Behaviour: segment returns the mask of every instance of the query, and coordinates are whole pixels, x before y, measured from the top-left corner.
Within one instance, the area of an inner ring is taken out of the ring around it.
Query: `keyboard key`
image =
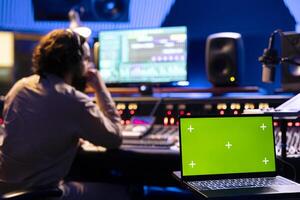
[[[278,179],[274,177],[262,177],[260,178],[252,178],[232,179],[211,180],[205,181],[192,181],[188,182],[191,184],[195,187],[201,190],[205,190],[212,189],[210,190],[227,189],[241,188],[262,187],[267,187],[277,185],[287,185],[294,184],[290,182],[283,179]]]

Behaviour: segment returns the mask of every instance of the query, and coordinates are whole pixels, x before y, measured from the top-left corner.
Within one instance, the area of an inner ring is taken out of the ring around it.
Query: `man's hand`
[[[97,69],[93,68],[88,68],[86,73],[87,83],[90,87],[91,87],[96,91],[100,89],[101,89],[101,88],[104,83],[104,82],[101,76],[99,71]]]

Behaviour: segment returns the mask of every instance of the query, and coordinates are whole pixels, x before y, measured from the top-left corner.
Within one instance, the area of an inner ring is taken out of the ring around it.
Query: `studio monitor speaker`
[[[287,62],[282,62],[281,82],[282,88],[285,91],[300,91],[300,38],[300,33],[290,32],[284,32],[281,36],[281,57],[289,61]]]
[[[205,59],[206,65],[206,72],[208,80],[216,87],[233,86],[237,86],[239,82],[240,76],[239,78],[239,73],[243,67],[244,57],[244,51],[242,38],[239,33],[227,32],[218,33],[209,35],[206,41]]]

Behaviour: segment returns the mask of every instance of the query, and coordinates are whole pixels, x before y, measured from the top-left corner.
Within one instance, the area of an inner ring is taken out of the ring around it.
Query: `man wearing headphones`
[[[37,188],[44,188],[58,186],[60,182],[66,175],[70,168],[78,147],[80,138],[110,149],[119,147],[122,141],[120,134],[120,117],[117,112],[115,105],[98,71],[90,66],[90,50],[85,38],[70,30],[54,30],[42,38],[33,53],[33,67],[34,75],[19,80],[6,95],[3,114],[5,130],[4,140],[0,150],[0,194],[20,189]],[[93,102],[87,95],[80,91],[84,89],[85,83],[94,89],[97,103]],[[62,188],[67,194],[70,189],[65,183]]]

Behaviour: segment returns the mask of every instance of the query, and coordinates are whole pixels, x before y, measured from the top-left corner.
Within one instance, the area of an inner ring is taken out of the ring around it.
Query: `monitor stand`
[[[152,85],[149,85],[143,84],[139,86],[139,93],[144,96],[151,96],[153,93],[153,89]]]

